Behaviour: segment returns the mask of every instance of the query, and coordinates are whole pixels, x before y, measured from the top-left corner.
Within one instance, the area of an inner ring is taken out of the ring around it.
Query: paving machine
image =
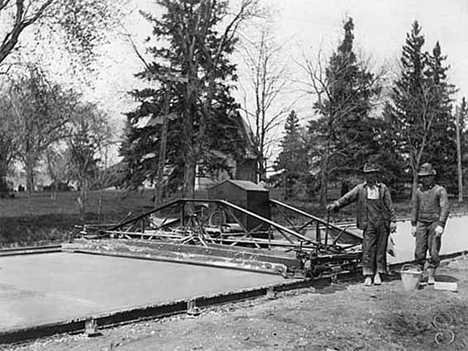
[[[342,272],[351,272],[359,270],[361,261],[362,235],[346,226],[330,223],[329,218],[323,219],[279,201],[269,198],[269,191],[260,185],[247,181],[227,180],[209,189],[207,199],[178,199],[155,208],[139,216],[122,221],[117,224],[102,226],[90,224],[82,226],[73,243],[68,245],[68,249],[72,251],[134,257],[192,264],[223,267],[283,275],[285,277],[315,277]]]

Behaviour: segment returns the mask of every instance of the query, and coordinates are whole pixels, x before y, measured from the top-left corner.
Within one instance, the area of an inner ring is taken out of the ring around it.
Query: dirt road
[[[403,290],[401,281],[395,277],[381,286],[365,287],[359,282],[343,284],[339,282],[322,289],[305,289],[278,295],[273,298],[264,298],[205,310],[198,316],[179,316],[102,330],[100,336],[90,338],[83,335],[59,336],[23,345],[7,346],[0,349],[11,351],[39,350],[58,351],[66,350],[83,351],[137,350],[141,351],[168,350],[305,350],[310,351],[353,350],[425,350],[468,350],[468,257],[463,257],[443,263],[436,278],[440,281],[457,281],[458,292],[442,291],[426,286],[414,293],[408,293]]]

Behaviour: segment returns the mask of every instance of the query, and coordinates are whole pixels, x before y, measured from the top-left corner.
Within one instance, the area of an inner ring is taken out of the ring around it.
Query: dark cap
[[[379,172],[380,170],[375,164],[371,163],[366,163],[364,166],[363,171],[364,173],[368,173]]]
[[[428,163],[424,163],[421,167],[419,172],[418,175],[419,176],[427,176],[436,175],[436,171],[433,168],[432,164]]]

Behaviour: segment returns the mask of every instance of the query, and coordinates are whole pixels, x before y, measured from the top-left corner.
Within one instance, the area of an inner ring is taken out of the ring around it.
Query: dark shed
[[[208,198],[213,199],[226,200],[238,206],[246,209],[267,219],[271,219],[271,213],[269,201],[269,190],[260,185],[257,184],[250,181],[240,180],[226,180],[208,189]],[[255,228],[262,222],[255,218],[241,213],[235,213],[236,216],[247,229],[250,230]],[[266,228],[258,228],[262,230]]]

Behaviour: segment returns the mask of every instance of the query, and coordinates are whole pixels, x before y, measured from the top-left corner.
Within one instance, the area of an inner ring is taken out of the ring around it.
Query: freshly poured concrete
[[[454,215],[450,216],[447,222],[444,233],[442,237],[442,241],[441,254],[448,254],[460,252],[468,250],[468,217],[467,213],[462,215]],[[415,239],[411,234],[411,224],[410,220],[399,220],[397,223],[397,229],[396,233],[392,234],[393,239],[396,245],[397,257],[392,257],[388,256],[388,263],[391,264],[411,261],[414,260]],[[354,225],[350,225],[349,228],[358,233],[362,238],[362,231],[356,229]]]
[[[2,331],[94,315],[134,307],[156,304],[201,296],[240,290],[246,288],[285,282],[284,278],[280,276],[224,269],[132,259],[69,253],[55,253],[36,255],[0,257],[0,332]],[[446,254],[468,250],[468,216],[450,216],[443,236],[442,253]],[[413,260],[414,240],[410,233],[411,225],[409,221],[400,221],[394,239],[397,246],[397,257],[389,259],[389,264]]]
[[[441,254],[447,254],[468,250],[468,215],[453,215],[448,219],[442,239]],[[411,234],[411,221],[405,221],[397,222],[397,232],[393,236],[396,245],[397,257],[389,257],[389,263],[394,263],[410,261],[414,259],[415,238]]]
[[[70,253],[54,253],[50,254],[4,257],[0,258],[0,331],[15,328],[55,322],[133,307],[162,303],[204,295],[209,295],[285,281],[281,276],[254,273],[242,271],[161,262]]]

